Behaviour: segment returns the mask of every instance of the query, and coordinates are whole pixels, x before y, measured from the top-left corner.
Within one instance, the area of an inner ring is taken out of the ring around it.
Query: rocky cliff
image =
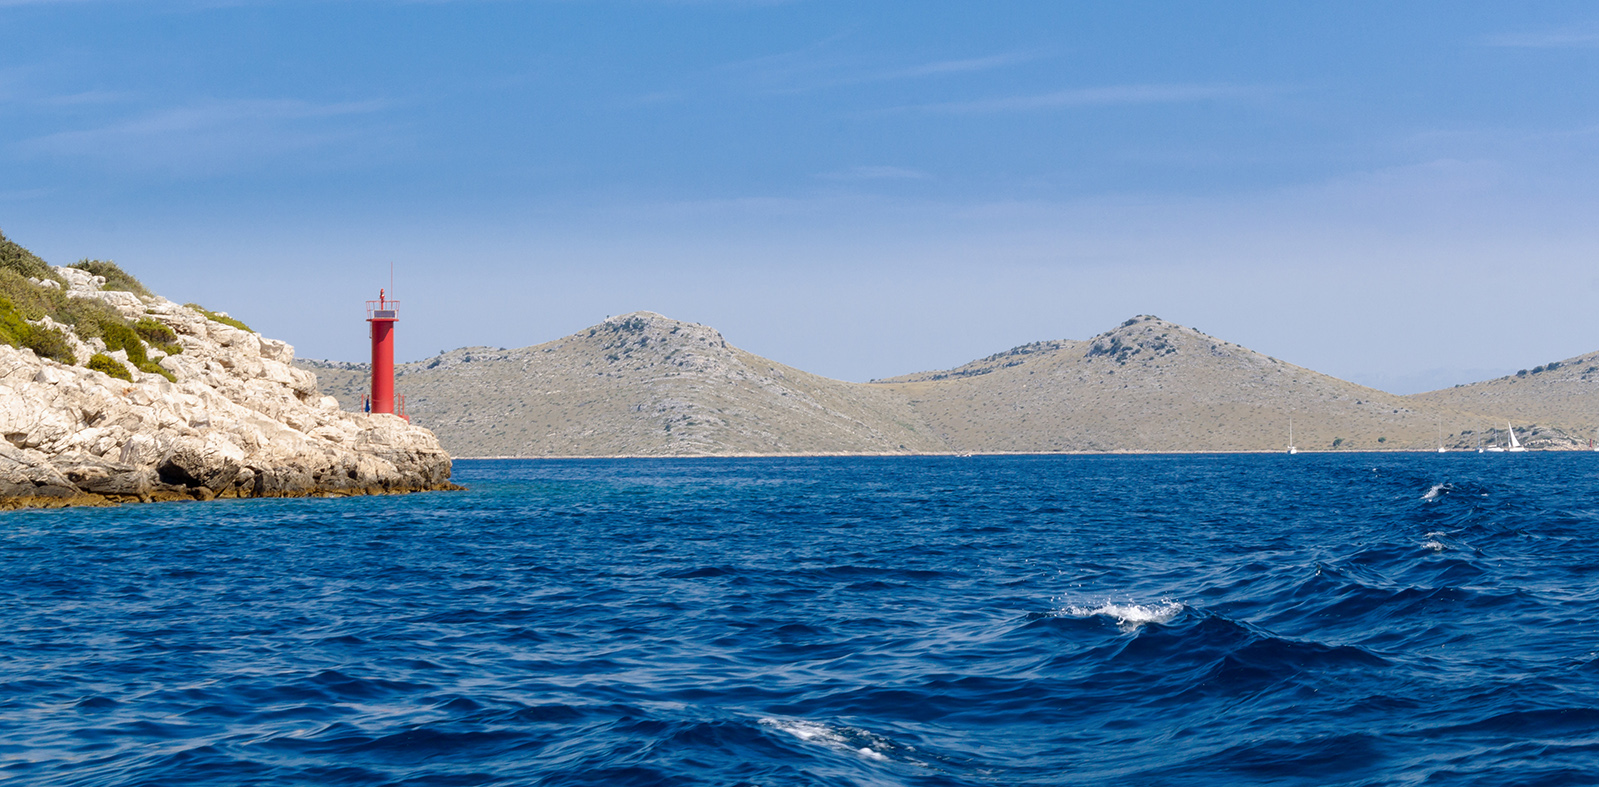
[[[75,268],[54,268],[50,278],[34,277],[28,285],[8,279],[9,290],[0,304],[9,315],[31,285],[65,303],[99,301],[111,317],[171,339],[146,346],[139,340],[110,352],[106,338],[81,336],[88,331],[46,316],[27,320],[36,334],[55,337],[57,360],[14,346],[0,347],[0,507],[185,499],[366,494],[450,488],[451,459],[430,432],[393,416],[342,412],[336,400],[319,392],[315,375],[293,366],[293,347],[233,325],[225,314],[210,313],[154,296],[106,288],[106,278]]]

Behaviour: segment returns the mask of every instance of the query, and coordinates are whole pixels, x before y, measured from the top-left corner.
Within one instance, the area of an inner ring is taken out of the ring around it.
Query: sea
[[[1597,785],[1599,768],[1599,453],[1527,453],[769,458],[458,461],[455,477],[468,491],[371,498],[222,501],[0,514],[0,783],[11,785],[1374,785]]]

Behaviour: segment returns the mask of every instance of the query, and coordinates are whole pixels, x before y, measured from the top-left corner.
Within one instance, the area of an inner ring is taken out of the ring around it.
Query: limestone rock
[[[38,452],[17,448],[9,444],[0,444],[0,496],[19,499],[50,498],[65,500],[80,496],[81,492],[71,481],[51,464],[48,458]]]
[[[173,354],[150,353],[177,381],[137,370],[131,384],[88,369],[39,358],[31,350],[0,346],[0,506],[52,505],[191,498],[365,494],[450,488],[451,459],[430,432],[393,416],[346,412],[319,391],[315,375],[292,365],[295,350],[288,344],[210,320],[199,312],[161,298],[100,289],[105,279],[77,269],[58,267],[71,297],[100,299],[130,319],[151,318],[172,328],[183,351]],[[97,338],[84,343],[66,325],[46,325],[67,335],[81,361],[105,347]]]

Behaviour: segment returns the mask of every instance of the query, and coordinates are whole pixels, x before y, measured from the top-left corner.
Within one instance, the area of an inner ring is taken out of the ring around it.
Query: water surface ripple
[[[1599,784],[1599,455],[1404,455],[460,461],[456,475],[471,491],[371,499],[227,501],[0,514],[0,783],[65,785],[1492,785]]]

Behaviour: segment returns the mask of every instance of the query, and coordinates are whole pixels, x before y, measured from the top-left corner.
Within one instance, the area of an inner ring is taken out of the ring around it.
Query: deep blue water
[[[66,785],[482,785],[1599,785],[1599,454],[1242,456],[460,461],[456,477],[470,492],[367,499],[230,501],[0,514],[0,783]]]

